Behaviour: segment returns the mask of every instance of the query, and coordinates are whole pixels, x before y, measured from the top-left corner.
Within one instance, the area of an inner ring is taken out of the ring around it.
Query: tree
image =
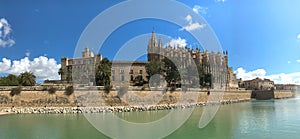
[[[165,58],[163,60],[164,64],[165,76],[166,82],[167,80],[168,86],[170,86],[175,84],[180,81],[181,81],[180,74],[178,69],[175,63],[179,62],[175,59],[169,60],[171,59]]]
[[[10,74],[6,77],[4,77],[0,78],[0,85],[3,86],[18,86],[19,84],[18,77],[16,75]]]
[[[31,72],[23,72],[25,73],[21,73],[18,78],[19,78],[19,81],[21,85],[26,86],[34,86],[36,83],[35,78],[36,80],[36,76]]]
[[[164,66],[162,62],[150,61],[152,62],[147,63],[145,67],[146,69],[148,82],[150,79],[150,77],[156,74],[158,74],[162,75],[164,72]]]
[[[101,86],[109,86],[110,84],[111,68],[111,62],[106,58],[104,58],[96,68],[96,85]]]
[[[64,72],[61,67],[58,72],[59,76],[60,75],[64,74]]]

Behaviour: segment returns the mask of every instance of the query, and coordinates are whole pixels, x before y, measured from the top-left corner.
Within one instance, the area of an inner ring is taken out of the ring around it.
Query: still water
[[[198,124],[204,107],[197,107],[190,118],[177,130],[165,138],[170,139],[174,139],[213,138],[233,138],[238,139],[243,138],[247,138],[251,139],[256,138],[300,138],[300,98],[292,98],[290,99],[273,100],[263,101],[255,101],[224,105],[219,108],[219,110],[213,120],[203,129],[198,128]],[[87,138],[91,139],[98,138],[102,139],[109,138],[101,133],[90,124],[89,123],[82,114],[14,114],[12,115],[4,115],[0,116],[0,139],[65,139],[72,139],[76,138],[80,139]],[[160,111],[158,112],[142,112],[120,113],[117,115],[128,121],[141,122],[149,122],[161,118],[170,111]]]

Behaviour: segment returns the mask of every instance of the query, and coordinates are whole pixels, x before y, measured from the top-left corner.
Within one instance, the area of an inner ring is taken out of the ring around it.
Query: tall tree
[[[145,67],[146,68],[147,76],[148,82],[150,78],[150,77],[156,74],[158,74],[162,75],[164,71],[164,66],[162,62],[150,61],[152,62],[147,63]]]
[[[18,78],[19,78],[19,81],[21,85],[26,86],[34,86],[36,83],[35,78],[36,80],[36,76],[31,72],[23,72],[25,73],[21,73]]]
[[[179,62],[175,59],[169,60],[171,59],[165,58],[163,60],[164,64],[165,76],[166,82],[167,80],[168,86],[169,86],[173,85],[180,81],[181,81],[180,74],[180,73],[175,63]]]
[[[110,84],[111,68],[111,62],[106,58],[104,58],[96,68],[96,85],[105,86],[109,86]]]

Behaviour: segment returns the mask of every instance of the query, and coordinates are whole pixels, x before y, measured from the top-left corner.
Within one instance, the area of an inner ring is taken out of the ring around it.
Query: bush
[[[172,94],[175,90],[176,92],[177,87],[176,89],[176,86],[172,86],[170,90],[170,91]]]
[[[112,88],[112,86],[107,85],[105,86],[104,87],[104,91],[107,95],[109,93]]]
[[[21,91],[22,91],[21,87],[17,87],[19,88],[13,88],[10,93],[10,96],[13,97],[15,95],[20,95]]]
[[[74,93],[74,89],[73,86],[70,86],[66,87],[64,94],[68,96],[72,95]]]
[[[51,95],[56,93],[57,89],[53,87],[51,87],[48,91],[49,94]]]

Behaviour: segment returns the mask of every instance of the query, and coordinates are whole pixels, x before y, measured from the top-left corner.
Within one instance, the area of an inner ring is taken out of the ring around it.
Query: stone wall
[[[48,91],[22,91],[20,95],[16,95],[12,97],[9,95],[10,91],[0,91],[0,107],[7,107],[16,106],[14,107],[23,106],[21,107],[34,106],[50,107],[61,106],[66,107],[73,106],[77,106],[76,101],[76,97],[85,98],[90,98],[96,96],[104,100],[102,105],[115,106],[119,106],[131,104],[155,105],[158,104],[181,104],[204,103],[217,101],[224,102],[232,102],[250,100],[251,92],[247,91],[218,92],[210,92],[209,94],[206,92],[190,92],[182,93],[179,91],[172,92],[168,92],[163,94],[162,91],[130,91],[128,94],[130,95],[125,95],[120,98],[117,91],[112,91],[108,94],[106,94],[102,91],[95,90],[91,93],[97,93],[93,96],[88,96],[91,91],[83,90],[75,95],[68,96],[64,95],[64,91],[56,91],[56,93],[52,95],[48,94]]]
[[[274,97],[275,99],[288,98],[293,97],[293,94],[291,90],[275,90],[274,93]]]

